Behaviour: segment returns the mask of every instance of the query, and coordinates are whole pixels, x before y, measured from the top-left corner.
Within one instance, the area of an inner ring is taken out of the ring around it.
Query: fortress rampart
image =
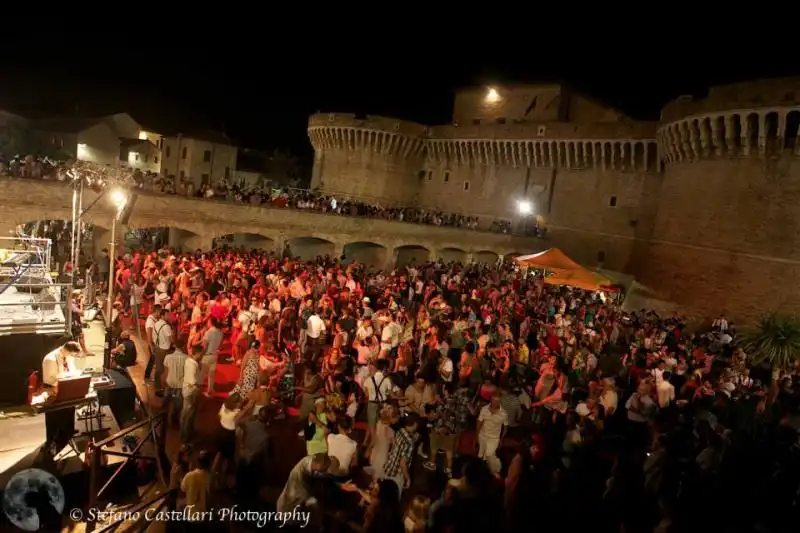
[[[550,241],[585,264],[633,273],[665,297],[680,303],[687,313],[702,315],[722,311],[737,319],[749,319],[766,309],[800,309],[800,289],[787,282],[800,274],[800,79],[780,79],[713,87],[705,99],[679,98],[665,105],[660,122],[633,121],[618,111],[556,86],[470,91],[457,94],[453,125],[427,126],[384,117],[357,118],[353,115],[312,115],[308,133],[316,150],[314,185],[326,191],[369,195],[467,215],[485,214],[523,224],[515,204],[522,199],[533,202],[536,217],[548,227]]]

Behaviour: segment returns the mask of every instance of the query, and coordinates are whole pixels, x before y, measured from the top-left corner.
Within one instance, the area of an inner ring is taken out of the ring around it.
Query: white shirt
[[[219,410],[220,423],[223,428],[227,430],[234,431],[236,428],[236,418],[240,411],[239,409],[229,410],[223,404]]]
[[[51,386],[55,386],[60,378],[63,378],[77,372],[74,358],[70,355],[66,355],[66,362],[67,370],[64,369],[65,358],[61,354],[61,347],[59,347],[50,352],[43,358],[42,365],[42,373],[43,383]]]
[[[388,401],[393,392],[397,389],[389,376],[385,376],[382,372],[378,371],[371,377],[365,377],[363,385],[364,392],[369,402],[384,401]],[[376,392],[376,385],[378,389]]]
[[[153,326],[152,339],[152,344],[163,350],[167,350],[171,347],[172,339],[172,330],[168,323],[162,318],[157,321]]]
[[[189,396],[197,390],[198,388],[199,363],[189,356],[184,363],[184,370],[182,392],[184,398]]]
[[[248,332],[249,328],[252,318],[252,314],[247,311],[241,311],[236,319],[239,321],[242,332]]]
[[[328,456],[337,458],[339,463],[339,471],[334,473],[335,475],[344,476],[349,473],[351,464],[357,450],[357,443],[346,435],[338,434],[331,434],[327,436]]]
[[[660,407],[664,408],[668,406],[675,398],[675,389],[673,385],[665,380],[660,383],[656,386],[657,393],[658,403]]]
[[[307,322],[307,335],[309,338],[318,339],[326,330],[325,324],[323,320],[316,314],[312,314],[309,318]]]
[[[486,405],[481,410],[479,416],[478,421],[483,423],[481,428],[480,435],[489,438],[499,438],[502,430],[502,427],[508,423],[508,417],[506,412],[500,407],[495,411],[491,410],[490,405]]]
[[[453,373],[454,367],[452,359],[444,355],[443,361],[439,367],[439,375],[443,381],[448,383],[452,381],[453,377]],[[448,373],[448,376],[443,375]]]

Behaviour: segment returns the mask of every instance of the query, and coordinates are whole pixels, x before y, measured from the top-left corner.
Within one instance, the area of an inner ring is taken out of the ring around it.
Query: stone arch
[[[645,154],[645,144],[642,142],[635,142],[633,145],[633,154],[634,168],[635,170],[643,167],[646,169],[648,165]]]
[[[345,244],[343,251],[343,262],[348,263],[356,261],[364,264],[370,267],[381,269],[386,265],[388,252],[385,246],[373,242],[361,241]]]
[[[445,263],[456,262],[463,264],[467,263],[468,256],[467,252],[461,249],[452,247],[446,247],[439,250],[437,254],[437,259],[442,259]]]
[[[492,265],[496,264],[499,258],[498,254],[491,251],[486,250],[482,251],[479,251],[473,254],[473,262],[480,264]]]
[[[748,137],[747,141],[749,146],[757,146],[758,142],[758,138],[760,134],[759,127],[759,117],[758,113],[753,112],[746,116],[748,131]]]
[[[305,261],[313,260],[320,256],[334,256],[336,251],[335,244],[328,240],[316,237],[306,236],[289,238],[286,242],[289,254],[293,257],[298,257]]]
[[[429,249],[419,245],[403,245],[395,248],[394,252],[395,262],[396,266],[401,267],[411,264],[420,264],[429,261],[431,253]]]
[[[733,114],[731,121],[731,126],[733,131],[729,133],[726,133],[726,139],[732,139],[734,146],[738,149],[742,148],[742,142],[741,138],[742,134],[742,120],[741,115],[737,114]]]
[[[117,228],[117,243],[127,249],[141,249],[147,251],[152,251],[157,250],[162,247],[170,245],[171,228],[167,227],[130,227],[126,229]],[[195,234],[188,231],[187,239]]]
[[[761,132],[761,136],[764,136],[770,139],[774,139],[783,134],[784,133],[778,131],[779,126],[778,121],[778,112],[773,111],[766,114],[764,122],[765,127],[765,131]]]
[[[785,131],[783,132],[784,142],[784,147],[787,148],[794,149],[797,143],[798,131],[800,128],[800,111],[794,110],[787,113]]]
[[[238,249],[243,249],[248,251],[253,250],[258,250],[271,251],[275,250],[276,244],[275,240],[269,237],[257,233],[243,232],[235,232],[218,237],[214,239],[213,247],[216,248],[226,247]]]

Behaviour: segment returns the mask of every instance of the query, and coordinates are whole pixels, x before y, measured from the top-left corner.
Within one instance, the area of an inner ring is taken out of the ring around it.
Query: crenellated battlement
[[[770,105],[754,108],[718,110],[696,115],[689,115],[664,125],[659,129],[658,140],[663,160],[668,163],[678,163],[695,161],[712,157],[736,157],[776,155],[789,155],[800,157],[800,144],[797,139],[800,128],[800,104],[778,106]]]

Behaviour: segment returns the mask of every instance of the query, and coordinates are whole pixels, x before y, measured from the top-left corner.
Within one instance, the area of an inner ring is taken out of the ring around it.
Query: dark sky
[[[0,106],[30,115],[77,113],[87,115],[126,111],[146,127],[166,132],[215,129],[224,131],[241,146],[264,149],[283,148],[307,158],[311,150],[305,135],[306,118],[316,110],[381,114],[428,123],[443,123],[450,117],[453,89],[463,85],[563,80],[640,118],[657,118],[661,104],[677,95],[698,91],[710,84],[772,76],[800,74],[795,45],[784,49],[777,43],[769,56],[734,47],[712,60],[674,47],[658,50],[638,50],[630,47],[582,48],[582,53],[535,53],[518,48],[512,53],[498,53],[493,48],[476,54],[476,48],[431,51],[421,48],[365,46],[336,51],[337,41],[314,43],[315,52],[265,56],[248,48],[188,53],[184,50],[163,49],[155,58],[120,49],[92,50],[93,66],[51,59],[33,58],[0,60],[7,74],[0,86]],[[224,55],[230,62],[214,62],[211,58]],[[330,53],[319,53],[319,47],[331,46]],[[69,54],[82,54],[78,47]]]

